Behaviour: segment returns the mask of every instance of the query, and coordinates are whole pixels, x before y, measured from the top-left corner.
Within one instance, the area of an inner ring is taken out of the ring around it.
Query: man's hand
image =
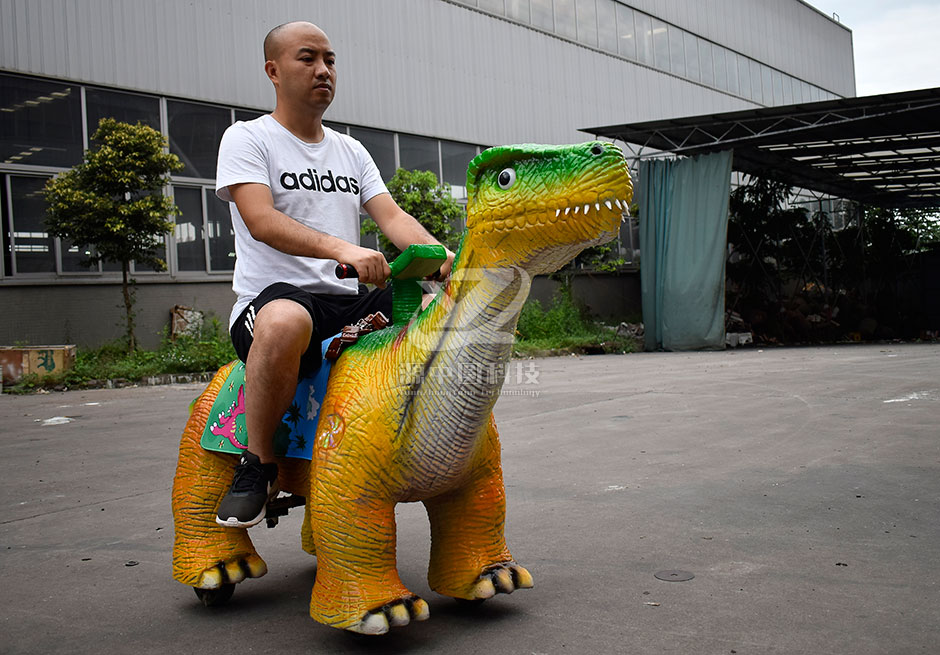
[[[448,277],[452,271],[454,261],[455,257],[455,253],[445,247],[445,250],[447,254],[447,258],[440,268],[438,272],[426,278],[430,280],[442,281]]]
[[[358,273],[359,280],[364,283],[371,283],[381,288],[386,286],[385,282],[391,274],[389,266],[382,252],[346,243],[336,257],[339,263],[350,265],[354,267]]]

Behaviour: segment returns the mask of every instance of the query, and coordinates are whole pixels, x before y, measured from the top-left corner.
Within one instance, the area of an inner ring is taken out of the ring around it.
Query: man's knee
[[[298,303],[287,299],[277,299],[266,304],[258,311],[254,324],[254,340],[256,344],[259,340],[305,348],[311,337],[313,330],[313,321],[307,309]]]

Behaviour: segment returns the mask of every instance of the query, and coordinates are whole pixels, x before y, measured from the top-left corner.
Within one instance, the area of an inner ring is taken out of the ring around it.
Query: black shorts
[[[313,320],[313,333],[307,349],[302,356],[299,375],[303,377],[317,370],[322,362],[321,341],[340,332],[344,326],[349,325],[374,312],[381,311],[391,322],[392,316],[392,301],[391,284],[384,289],[369,290],[360,283],[358,295],[341,295],[310,293],[288,283],[274,283],[262,291],[245,309],[238,317],[231,328],[230,333],[235,350],[242,362],[246,361],[253,339],[253,323],[255,315],[266,303],[280,299],[287,299],[298,303],[307,310]]]

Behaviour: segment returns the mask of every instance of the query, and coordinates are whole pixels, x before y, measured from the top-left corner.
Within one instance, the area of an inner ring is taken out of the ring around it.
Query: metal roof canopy
[[[940,87],[907,92],[815,102],[681,118],[582,129],[582,131],[640,146],[639,159],[644,147],[685,156],[734,149],[733,169],[744,173],[772,178],[797,186],[870,205],[894,208],[940,208]]]

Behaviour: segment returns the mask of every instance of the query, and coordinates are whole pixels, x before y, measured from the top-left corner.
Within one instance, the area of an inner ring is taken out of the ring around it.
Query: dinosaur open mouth
[[[605,192],[598,195],[593,202],[565,202],[561,204],[550,202],[532,207],[526,211],[499,218],[483,221],[475,229],[481,234],[511,230],[541,227],[567,222],[577,216],[579,225],[586,228],[593,226],[602,230],[609,230],[619,223],[629,208],[627,197],[621,198],[614,192]]]

